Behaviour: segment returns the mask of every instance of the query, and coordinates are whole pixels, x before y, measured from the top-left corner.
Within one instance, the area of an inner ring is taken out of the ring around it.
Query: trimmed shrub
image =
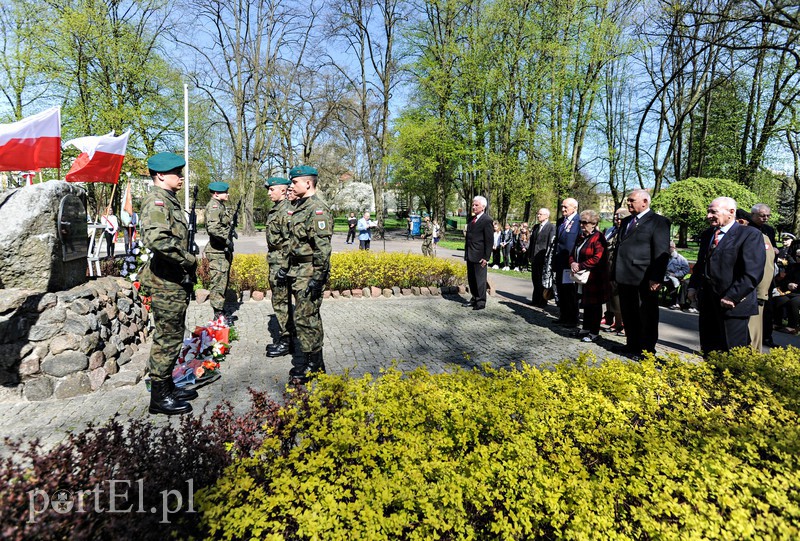
[[[460,285],[466,283],[466,266],[462,263],[417,255],[393,253],[381,253],[366,251],[353,251],[331,254],[331,271],[327,286],[333,290],[355,289],[371,286],[383,288],[421,286],[439,286]],[[235,254],[231,269],[229,288],[237,292],[248,290],[268,291],[269,287],[268,278],[269,268],[265,254]],[[205,266],[198,269],[198,278],[204,285],[208,285],[208,269],[207,260],[203,259]]]
[[[282,409],[284,424],[273,429],[256,455],[235,460],[216,484],[197,493],[206,535],[221,539],[650,539],[796,539],[800,534],[800,438],[797,407],[800,350],[788,350],[760,357],[742,349],[733,355],[714,356],[709,363],[691,363],[675,359],[637,363],[612,360],[600,363],[589,354],[544,371],[526,365],[520,370],[491,370],[432,375],[420,369],[405,375],[392,368],[376,380],[322,376],[306,401]]]
[[[409,254],[391,253],[382,253],[367,251],[354,251],[333,254],[331,258],[331,271],[328,284],[332,290],[352,289],[373,286],[381,288],[423,286],[446,286],[464,284],[466,280],[466,265],[442,259]]]
[[[265,254],[234,254],[230,275],[229,288],[239,293],[248,290],[267,291],[269,288],[268,278],[269,268]]]
[[[75,434],[51,451],[41,451],[35,444],[8,444],[13,456],[0,461],[0,537],[8,539],[336,539],[798,539],[800,529],[800,350],[790,348],[759,356],[744,349],[696,364],[675,358],[637,363],[609,359],[601,363],[588,355],[543,369],[463,371],[432,375],[421,369],[405,374],[391,368],[376,379],[321,376],[312,386],[290,390],[281,406],[253,390],[251,409],[240,415],[226,402],[210,415],[187,416],[158,429],[150,419],[110,423]],[[43,494],[52,496],[57,489],[84,490],[82,511],[60,512],[44,505]],[[167,491],[180,492],[184,506],[164,519],[163,502]],[[116,509],[132,508],[132,512],[110,513],[109,480],[118,480]],[[193,507],[189,510],[189,478],[194,489]]]

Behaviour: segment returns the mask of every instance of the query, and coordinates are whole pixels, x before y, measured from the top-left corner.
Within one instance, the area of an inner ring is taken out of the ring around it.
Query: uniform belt
[[[309,263],[313,262],[313,255],[299,256],[293,256],[289,255],[289,262],[290,266],[301,263]]]

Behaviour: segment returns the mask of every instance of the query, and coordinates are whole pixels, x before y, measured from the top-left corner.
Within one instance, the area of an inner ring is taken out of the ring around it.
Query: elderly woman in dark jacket
[[[599,340],[600,326],[603,304],[608,301],[611,289],[609,275],[607,242],[604,235],[598,230],[599,214],[593,210],[585,210],[580,215],[580,231],[579,235],[569,259],[570,268],[573,273],[583,270],[590,271],[588,282],[577,287],[581,300],[581,305],[584,311],[583,324],[583,329],[574,334],[585,342],[595,342]]]

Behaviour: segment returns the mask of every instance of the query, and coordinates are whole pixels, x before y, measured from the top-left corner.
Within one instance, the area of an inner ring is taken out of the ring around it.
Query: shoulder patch
[[[293,210],[288,210],[287,213],[290,216],[292,216],[294,212]]]
[[[212,206],[213,209],[216,209],[220,207],[217,205]]]
[[[324,214],[324,211],[322,210],[316,210],[315,213],[316,215],[320,215]]]
[[[317,226],[319,230],[325,230],[326,228],[326,221],[324,220],[321,220],[317,221]]]
[[[154,205],[159,206],[164,206],[164,202],[160,200],[155,200],[154,203]]]

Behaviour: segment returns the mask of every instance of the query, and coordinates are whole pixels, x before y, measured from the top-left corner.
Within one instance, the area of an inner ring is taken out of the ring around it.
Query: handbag
[[[585,270],[580,270],[572,274],[572,276],[574,283],[582,285],[587,285],[590,275],[590,270],[584,269]]]

